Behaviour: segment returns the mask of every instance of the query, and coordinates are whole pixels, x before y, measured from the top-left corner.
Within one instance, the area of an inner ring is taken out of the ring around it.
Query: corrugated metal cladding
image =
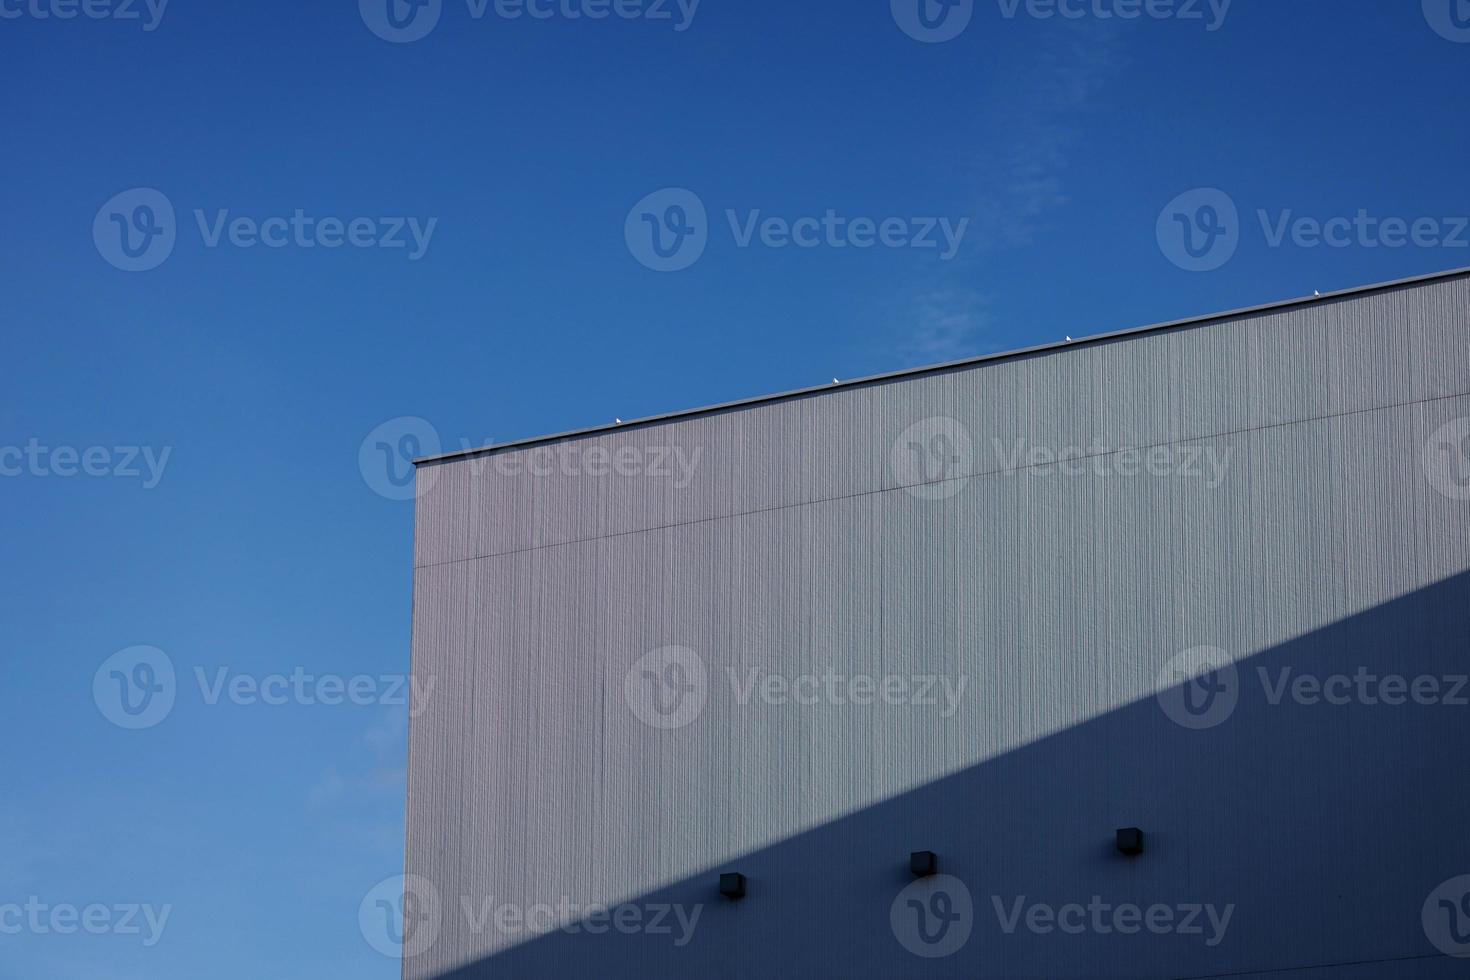
[[[1470,945],[1470,704],[1470,327],[1470,279],[1456,276],[1334,299],[421,467],[416,540],[413,672],[434,694],[411,728],[405,977],[500,977],[1463,977]],[[909,853],[935,851],[939,876],[914,878]],[[1143,854],[1119,853],[1116,829],[1142,828]],[[745,874],[745,898],[720,896],[720,872]]]

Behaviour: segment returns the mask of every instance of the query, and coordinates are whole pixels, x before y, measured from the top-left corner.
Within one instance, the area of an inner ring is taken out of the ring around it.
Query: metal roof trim
[[[994,362],[1034,356],[1229,320],[1275,312],[1295,307],[1370,294],[1470,276],[1470,266],[1456,269],[1221,312],[1079,338],[870,376],[832,384],[816,386],[667,413],[623,422],[571,430],[494,445],[461,450],[415,459],[414,465],[430,465],[558,443],[585,437],[646,427],[853,388],[966,369]]]

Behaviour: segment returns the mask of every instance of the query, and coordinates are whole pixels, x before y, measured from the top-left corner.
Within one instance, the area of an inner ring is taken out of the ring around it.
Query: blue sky
[[[0,273],[6,382],[0,401],[0,604],[8,682],[0,688],[5,787],[0,804],[0,978],[398,977],[358,928],[358,905],[376,883],[402,871],[406,706],[393,703],[409,655],[412,508],[359,450],[376,427],[412,415],[444,449],[538,435],[1470,264],[1470,149],[1462,98],[1470,72],[1470,4],[1464,0],[1175,3],[1123,20],[1129,0],[1075,0],[1063,6],[975,0],[924,41],[915,0],[712,0],[591,20],[578,0],[514,18],[469,0],[445,0],[422,38],[394,41],[380,0],[302,4],[88,1],[97,15],[61,19],[69,0],[0,0],[0,110],[6,149]],[[164,657],[176,675],[172,708],[148,727],[108,702],[114,655],[137,647],[119,676]],[[675,254],[676,271],[655,271],[652,230],[703,252]],[[92,907],[99,934],[67,930],[53,909]],[[371,682],[334,705],[330,678]],[[290,693],[262,704],[249,685]],[[142,913],[169,914],[153,937]],[[120,928],[130,905],[141,930]]]

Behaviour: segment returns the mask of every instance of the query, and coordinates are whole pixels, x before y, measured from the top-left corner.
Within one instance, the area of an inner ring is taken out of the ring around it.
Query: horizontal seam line
[[[855,499],[876,494],[897,492],[917,487],[926,487],[1008,473],[1017,473],[1043,466],[1056,466],[1057,460],[1049,463],[1033,464],[1009,470],[1003,468],[953,477],[943,480],[858,491],[854,493],[743,511],[610,533],[558,542],[429,563],[414,566],[415,570],[509,556],[644,533],[691,526],[721,520],[769,513],[816,504]],[[1431,404],[1470,396],[1470,391],[1460,393],[1263,425],[1222,431],[1212,434],[1145,445],[1127,447],[1080,457],[1069,457],[1068,461],[1101,458],[1124,452],[1142,452],[1161,447],[1176,446],[1297,425]]]
[[[1218,980],[1218,978],[1233,977],[1263,976],[1310,970],[1319,970],[1338,967],[1424,960],[1446,958],[1452,958],[1442,954],[1419,954],[1394,957],[1324,963],[1290,967],[1264,968],[1257,970],[1236,971],[1227,973],[1193,974],[1176,978],[1174,980]]]

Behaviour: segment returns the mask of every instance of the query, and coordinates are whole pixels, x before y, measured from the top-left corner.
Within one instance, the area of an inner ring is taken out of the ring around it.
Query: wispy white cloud
[[[976,291],[964,288],[934,289],[915,298],[910,317],[911,328],[901,353],[908,363],[937,363],[960,359],[982,352],[985,330],[991,320],[986,309],[988,299]]]
[[[908,364],[938,363],[991,352],[1001,346],[988,336],[993,320],[988,309],[998,285],[987,279],[986,263],[993,263],[996,251],[1027,247],[1046,231],[1051,218],[1070,204],[1066,177],[1083,145],[1086,129],[1082,118],[1125,64],[1119,32],[1108,24],[1060,22],[1028,35],[1036,40],[1024,75],[1015,74],[1009,66],[997,65],[997,76],[1014,79],[1015,87],[992,95],[988,111],[977,113],[967,139],[978,145],[966,178],[977,191],[971,207],[973,216],[960,259],[946,264],[940,274],[915,290],[896,310],[898,355]]]
[[[1070,203],[1065,177],[1086,131],[1081,117],[1121,69],[1124,60],[1118,31],[1104,23],[1065,22],[1038,33],[1038,49],[1025,74],[1025,87],[1003,93],[994,112],[986,116],[992,131],[980,137],[982,148],[976,159],[975,185],[980,189],[970,243],[982,247],[1028,246],[1045,227],[1046,219]]]

